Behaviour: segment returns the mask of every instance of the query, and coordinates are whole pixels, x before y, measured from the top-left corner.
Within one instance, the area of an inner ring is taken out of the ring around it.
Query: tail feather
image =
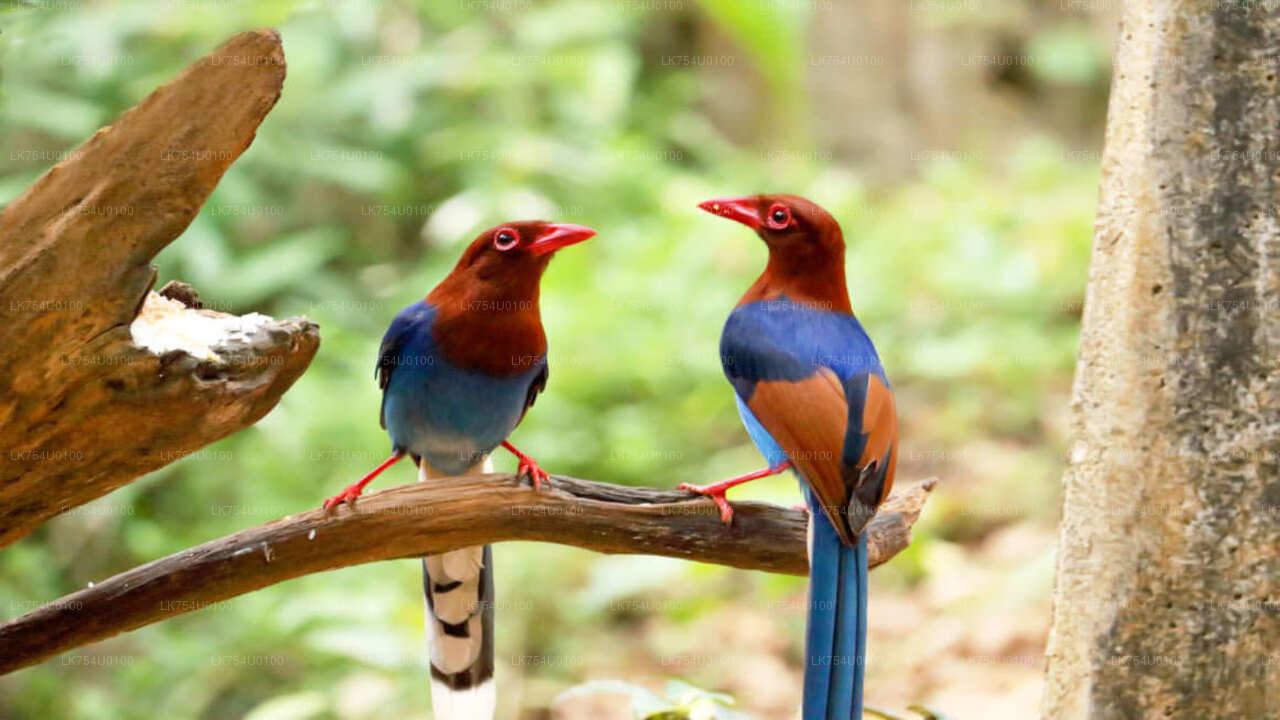
[[[865,535],[859,537],[856,546],[844,545],[814,498],[810,495],[810,590],[803,700],[803,720],[861,720],[866,637],[867,555]]]
[[[430,654],[433,715],[436,720],[491,720],[495,712],[496,698],[493,679],[494,663],[494,585],[491,547],[476,546],[423,557],[423,581],[426,604],[426,625]],[[419,466],[419,480],[424,481],[441,475],[422,462]],[[487,459],[483,465],[486,472],[492,469]]]

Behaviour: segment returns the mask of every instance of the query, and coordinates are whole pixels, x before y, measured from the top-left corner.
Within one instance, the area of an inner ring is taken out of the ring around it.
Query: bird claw
[[[714,501],[720,510],[721,521],[727,525],[732,524],[733,514],[733,509],[727,500],[726,493],[727,488],[722,488],[715,485],[700,486],[682,482],[677,489],[684,490],[709,497]]]
[[[340,493],[332,497],[325,500],[322,507],[326,512],[330,512],[339,505],[345,502],[354,506],[356,501],[361,495],[363,488],[357,484],[353,484],[345,489]]]
[[[327,513],[346,501],[354,507],[356,500],[368,484],[381,473],[404,457],[404,451],[396,450],[390,457],[373,470],[367,474],[359,481],[349,486],[337,495],[325,500],[322,506]]]
[[[548,472],[541,468],[539,464],[531,457],[525,455],[519,458],[517,470],[517,476],[521,476],[528,477],[532,484],[535,490],[540,490],[543,481],[549,481],[550,477]]]
[[[508,441],[503,441],[502,446],[518,458],[517,477],[528,476],[535,490],[540,490],[543,481],[550,481],[550,475],[530,456],[521,451]]]

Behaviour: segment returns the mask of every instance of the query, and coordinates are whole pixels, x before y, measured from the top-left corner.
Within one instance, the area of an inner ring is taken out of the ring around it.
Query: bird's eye
[[[788,226],[791,221],[791,214],[789,210],[786,206],[779,204],[775,204],[770,207],[767,218],[767,224],[771,229],[780,230]]]
[[[518,242],[518,235],[510,228],[504,227],[495,232],[493,243],[495,248],[501,251],[506,251],[516,246]]]

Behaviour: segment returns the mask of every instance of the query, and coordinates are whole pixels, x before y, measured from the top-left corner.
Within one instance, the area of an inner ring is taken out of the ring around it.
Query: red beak
[[[755,230],[759,230],[762,226],[757,209],[756,199],[749,197],[727,198],[709,200],[701,203],[697,207],[710,213],[739,222]]]
[[[541,255],[554,252],[564,247],[584,241],[598,234],[595,230],[584,226],[564,223],[548,223],[543,230],[527,248],[535,255]]]

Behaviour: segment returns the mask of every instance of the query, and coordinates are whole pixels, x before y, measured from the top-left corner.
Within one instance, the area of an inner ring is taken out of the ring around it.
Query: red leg
[[[359,481],[351,485],[340,493],[324,501],[323,508],[328,512],[338,505],[347,502],[354,504],[355,500],[360,496],[364,488],[378,475],[404,457],[404,452],[396,452]]]
[[[699,486],[686,483],[679,484],[678,489],[686,490],[711,497],[720,509],[722,521],[727,524],[731,523],[733,514],[732,509],[726,498],[726,493],[728,489],[746,482],[781,473],[791,468],[791,460],[786,460],[776,466],[758,470],[715,483],[703,486]]]
[[[549,474],[531,457],[522,452],[509,442],[504,440],[501,446],[514,454],[518,460],[517,475],[527,475],[531,481],[535,490],[540,489],[543,481],[549,481]]]

